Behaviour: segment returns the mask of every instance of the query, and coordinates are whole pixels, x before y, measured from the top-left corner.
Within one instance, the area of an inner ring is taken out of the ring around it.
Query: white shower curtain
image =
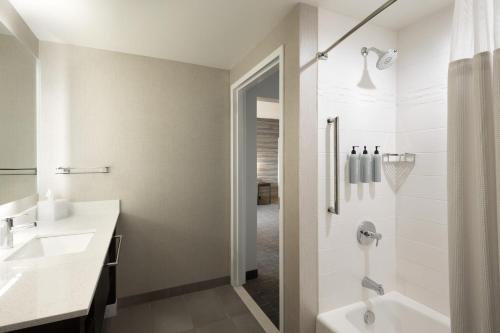
[[[452,55],[448,76],[448,215],[450,271],[450,292],[452,333],[500,333],[500,250],[499,246],[500,194],[500,0],[456,0],[455,5],[452,42]]]

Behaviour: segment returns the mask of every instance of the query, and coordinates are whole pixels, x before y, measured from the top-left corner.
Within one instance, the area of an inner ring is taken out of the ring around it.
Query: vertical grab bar
[[[335,167],[334,180],[335,181],[334,186],[334,202],[333,206],[328,206],[328,212],[334,214],[339,215],[339,116],[327,119],[327,124],[333,126],[334,134],[333,132],[334,138],[334,163]]]

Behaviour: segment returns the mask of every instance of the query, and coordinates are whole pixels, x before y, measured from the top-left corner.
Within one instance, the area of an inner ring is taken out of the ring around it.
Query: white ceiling
[[[376,24],[396,31],[409,25],[423,18],[428,15],[452,4],[455,0],[399,0],[371,21]],[[306,0],[307,3],[315,4],[320,7],[362,19],[368,15],[388,0],[310,0]]]
[[[226,69],[230,69],[252,49],[293,7],[299,1],[295,0],[10,0],[39,39],[168,59]],[[453,2],[453,0],[400,0],[374,20],[376,24],[397,30]],[[303,0],[305,2],[359,18],[363,18],[386,0]]]

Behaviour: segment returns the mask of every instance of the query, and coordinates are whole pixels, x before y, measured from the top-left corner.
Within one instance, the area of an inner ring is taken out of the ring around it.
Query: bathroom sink
[[[18,250],[5,259],[8,261],[24,259],[41,257],[56,256],[65,254],[76,253],[85,251],[94,234],[93,232],[87,232],[85,233],[69,234],[45,236],[38,236],[32,239]]]

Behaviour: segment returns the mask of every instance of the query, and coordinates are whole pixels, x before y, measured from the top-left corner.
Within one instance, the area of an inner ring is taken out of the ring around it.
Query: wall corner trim
[[[36,58],[38,58],[39,52],[39,40],[31,30],[24,20],[8,0],[0,0],[0,22],[4,24],[7,29],[20,41],[31,51]]]

